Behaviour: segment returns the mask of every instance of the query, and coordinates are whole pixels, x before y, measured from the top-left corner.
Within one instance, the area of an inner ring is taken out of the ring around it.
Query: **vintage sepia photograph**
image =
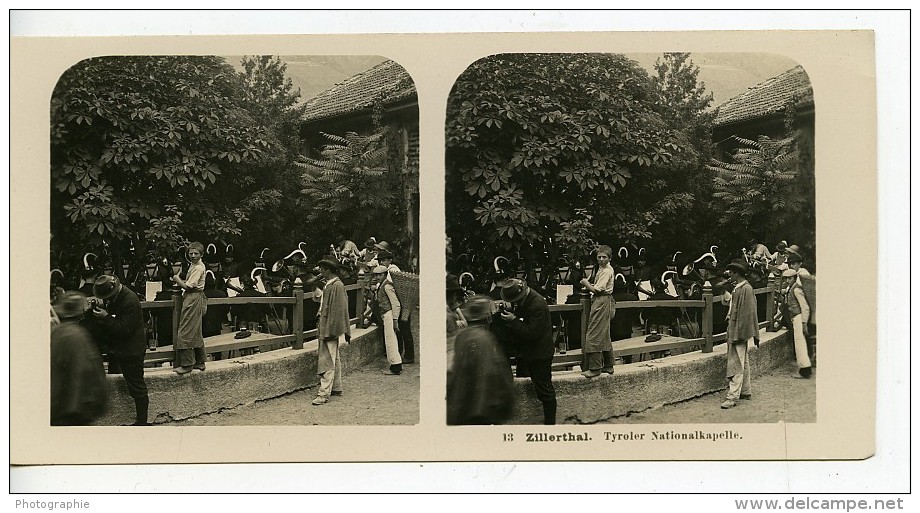
[[[26,274],[13,273],[14,306],[10,341],[10,463],[43,474],[42,466],[154,466],[318,464],[348,484],[352,463],[454,468],[481,463],[618,462],[626,473],[650,463],[872,459],[877,451],[878,324],[859,295],[875,286],[877,217],[874,35],[865,31],[759,31],[254,35],[219,37],[20,38],[11,40],[11,149],[11,267],[46,271],[50,283],[29,287]],[[245,478],[266,483],[260,467]],[[157,478],[138,486],[164,489]]]
[[[150,429],[191,426],[415,425],[419,420],[419,189],[419,115],[415,84],[405,69],[392,60],[377,56],[245,55],[114,55],[89,58],[74,64],[61,75],[50,98],[50,426],[146,426]]]
[[[816,422],[817,353],[815,147],[815,96],[807,70],[790,58],[777,54],[668,52],[656,54],[574,53],[520,53],[492,55],[473,62],[456,80],[447,103],[445,171],[447,366],[447,421],[448,425],[498,424],[651,424]],[[712,434],[689,432],[690,438]]]

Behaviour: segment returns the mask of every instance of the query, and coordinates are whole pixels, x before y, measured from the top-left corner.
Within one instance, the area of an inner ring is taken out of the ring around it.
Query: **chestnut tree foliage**
[[[302,222],[298,206],[300,198],[300,171],[295,163],[303,149],[299,129],[305,106],[301,103],[300,91],[286,75],[287,65],[276,56],[244,56],[241,62],[243,70],[240,75],[243,81],[241,105],[249,112],[255,124],[263,127],[272,150],[256,161],[248,162],[238,167],[235,177],[244,196],[229,195],[223,200],[234,202],[240,215],[238,228],[241,236],[231,241],[245,254],[255,254],[265,247],[286,253],[300,242],[311,238],[310,227]]]
[[[552,241],[565,238],[565,229],[580,215],[591,215],[594,241],[609,244],[641,244],[660,236],[689,238],[685,231],[668,226],[683,221],[696,204],[698,189],[691,184],[709,156],[708,136],[701,140],[695,132],[705,130],[712,118],[701,117],[711,99],[696,82],[693,67],[667,56],[659,64],[659,77],[655,80],[635,62],[617,54],[501,54],[481,59],[466,69],[456,82],[448,101],[446,132],[447,158],[447,226],[454,253],[519,253],[524,259],[553,260],[567,251]]]
[[[51,98],[51,209],[53,250],[127,247],[129,241],[140,245],[141,254],[148,244],[169,247],[192,237],[207,242],[236,237],[248,218],[277,207],[285,192],[276,179],[291,163],[297,152],[291,134],[296,135],[297,93],[284,78],[284,65],[274,58],[246,58],[242,75],[218,56],[119,56],[87,59],[74,65],[61,76]]]

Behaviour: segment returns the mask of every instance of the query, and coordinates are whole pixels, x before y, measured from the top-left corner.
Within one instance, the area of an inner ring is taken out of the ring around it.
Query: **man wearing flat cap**
[[[144,380],[144,358],[147,348],[142,312],[138,296],[114,276],[104,275],[97,278],[93,285],[94,297],[105,302],[103,308],[97,303],[90,312],[94,323],[98,329],[94,331],[105,339],[103,345],[112,348],[114,359],[120,369],[129,393],[135,402],[136,416],[133,426],[147,426],[149,401],[147,387]]]
[[[317,371],[320,377],[320,384],[316,397],[312,402],[313,406],[327,404],[330,396],[342,396],[340,343],[347,344],[351,338],[346,289],[340,277],[342,270],[338,261],[323,258],[318,265],[325,284],[320,302],[318,326],[318,356]]]
[[[748,346],[752,339],[755,346],[759,345],[759,329],[757,319],[757,305],[753,288],[747,280],[749,269],[747,262],[740,260],[735,260],[726,267],[735,285],[729,297],[722,300],[724,304],[727,298],[729,305],[727,336],[727,377],[729,384],[726,400],[720,405],[723,410],[736,406],[738,399],[751,399],[750,380],[750,368],[748,354]]]
[[[551,318],[547,302],[541,295],[529,288],[523,280],[516,278],[510,278],[502,285],[501,295],[503,299],[497,319],[516,348],[519,359],[526,365],[537,396],[543,405],[544,424],[556,424],[557,401],[551,377],[551,367],[555,348],[553,343]]]

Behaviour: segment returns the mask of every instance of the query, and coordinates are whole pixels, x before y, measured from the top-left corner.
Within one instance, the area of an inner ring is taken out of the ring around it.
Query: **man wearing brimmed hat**
[[[792,374],[792,378],[801,379],[811,378],[812,373],[812,363],[809,356],[806,337],[809,333],[808,323],[810,319],[810,311],[809,304],[806,298],[798,272],[793,269],[786,269],[782,275],[786,291],[784,305],[784,317],[788,327],[792,332],[798,370]]]
[[[410,364],[414,363],[414,341],[411,329],[411,317],[413,308],[407,307],[406,301],[401,301],[402,307],[399,314],[396,318],[398,322],[397,336],[399,344],[399,349],[402,359],[402,364]],[[392,284],[392,273],[397,272],[401,272],[401,270],[393,261],[393,255],[387,250],[381,250],[378,254],[379,264],[387,268],[387,278]]]
[[[105,345],[113,349],[112,355],[122,374],[129,393],[135,402],[136,413],[135,426],[147,426],[149,400],[147,388],[144,379],[144,358],[147,348],[142,312],[138,296],[126,286],[120,283],[116,277],[104,275],[97,278],[93,286],[94,296],[98,299],[104,301],[104,308],[96,304],[91,313],[94,323],[99,329],[93,332],[98,332],[104,339]]]
[[[391,249],[390,244],[386,241],[381,241],[381,242],[374,244],[373,248],[378,251],[378,259],[381,252],[391,253]]]
[[[786,261],[788,265],[789,269],[794,269],[799,276],[809,276],[810,272],[805,268],[803,266],[803,257],[797,252],[789,252]]]
[[[755,346],[759,344],[759,328],[757,320],[757,304],[753,289],[747,279],[749,265],[743,260],[735,260],[726,267],[735,286],[728,299],[729,305],[727,336],[727,377],[729,384],[726,400],[721,404],[721,408],[726,409],[736,406],[738,399],[751,399],[750,383],[750,368],[748,354],[749,341],[753,340]]]
[[[401,312],[401,305],[392,282],[388,278],[387,266],[379,265],[371,270],[373,276],[372,287],[374,294],[375,308],[382,323],[381,327],[383,331],[387,360],[390,366],[382,372],[386,375],[400,375],[402,370],[402,363],[397,334],[399,330],[398,319]]]
[[[465,316],[469,324],[457,332],[455,343],[453,364],[448,368],[447,385],[447,425],[479,425],[502,424],[510,417],[514,400],[513,379],[509,363],[499,346],[497,340],[488,327],[492,314],[492,298],[478,294],[464,304]]]
[[[347,345],[351,337],[346,290],[340,276],[342,270],[339,262],[331,259],[323,259],[317,265],[324,280],[325,284],[320,302],[318,326],[318,358],[317,369],[320,379],[320,384],[316,397],[312,402],[313,406],[327,403],[330,396],[342,396],[340,344]]]
[[[369,237],[364,243],[364,247],[359,254],[358,262],[358,266],[361,271],[365,271],[372,268],[377,265],[377,250],[376,248],[377,242],[375,237]]]
[[[105,412],[108,400],[108,387],[101,355],[88,330],[80,324],[88,305],[86,296],[78,291],[64,293],[52,306],[61,323],[51,330],[51,345],[50,350],[51,364],[50,425],[86,425],[91,423]]]
[[[503,301],[500,305],[498,321],[514,345],[520,360],[526,365],[537,396],[543,406],[544,424],[556,424],[557,402],[551,376],[551,367],[555,349],[552,337],[552,327],[551,318],[547,302],[541,295],[530,289],[522,279],[510,278],[503,284],[501,294]]]

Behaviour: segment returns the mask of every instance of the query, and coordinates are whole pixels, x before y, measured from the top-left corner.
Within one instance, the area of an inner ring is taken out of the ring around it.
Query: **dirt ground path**
[[[272,399],[166,424],[174,426],[240,426],[323,425],[413,425],[419,422],[419,364],[404,365],[401,376],[382,375],[382,371],[387,365],[382,358],[379,364],[373,364],[348,372],[343,378],[343,396],[331,397],[327,405],[313,406],[311,402],[315,396],[316,387],[303,390]]]
[[[379,363],[349,372],[343,379],[344,396],[331,398],[329,404],[314,406],[310,404],[315,395],[315,387],[276,398],[168,424],[177,426],[326,425],[417,425],[419,418],[419,364],[405,365],[402,376],[386,376],[381,373],[386,365],[382,359]],[[722,410],[719,406],[724,398],[724,391],[708,394],[682,402],[606,420],[601,423],[618,424],[744,423],[805,423],[816,422],[816,369],[812,379],[793,379],[794,363],[790,363],[752,380],[753,399],[741,401],[734,409]]]
[[[818,373],[816,368],[811,379],[795,379],[790,376],[796,370],[795,363],[789,363],[768,373],[752,379],[752,400],[740,400],[735,408],[724,410],[719,407],[724,399],[724,391],[704,395],[690,400],[607,420],[602,423],[621,424],[670,424],[693,423],[774,423],[778,422],[797,423],[816,423],[816,381]]]

